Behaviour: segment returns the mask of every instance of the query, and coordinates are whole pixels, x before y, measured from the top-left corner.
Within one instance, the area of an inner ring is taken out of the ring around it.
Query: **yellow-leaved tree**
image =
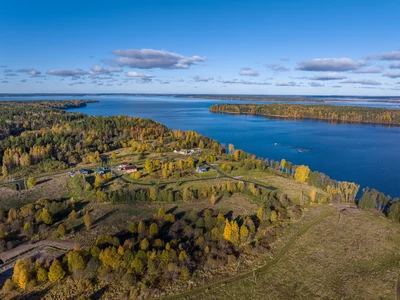
[[[310,173],[310,170],[308,166],[302,165],[296,168],[295,176],[295,179],[300,182],[305,182],[307,180]]]
[[[25,289],[32,276],[31,272],[30,271],[30,260],[26,259],[18,259],[14,267],[14,272],[12,278],[12,279],[17,286],[23,289]]]

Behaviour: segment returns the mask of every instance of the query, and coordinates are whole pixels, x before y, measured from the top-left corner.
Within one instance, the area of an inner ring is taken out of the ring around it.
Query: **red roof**
[[[137,167],[135,166],[128,166],[123,169],[128,170],[137,169]]]

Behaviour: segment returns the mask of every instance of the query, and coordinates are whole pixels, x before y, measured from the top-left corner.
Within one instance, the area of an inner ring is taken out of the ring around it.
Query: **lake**
[[[306,120],[293,120],[271,119],[259,116],[231,115],[209,113],[209,107],[214,104],[221,103],[254,103],[250,101],[227,101],[165,97],[94,96],[89,97],[61,97],[17,98],[22,100],[27,99],[93,99],[101,101],[84,107],[68,110],[98,116],[126,115],[153,119],[173,129],[193,130],[204,135],[212,137],[222,143],[232,143],[237,148],[255,154],[260,157],[278,160],[283,158],[296,164],[307,164],[311,169],[323,172],[335,179],[358,182],[362,187],[369,186],[393,196],[400,196],[400,127],[390,127],[378,125],[343,124],[334,124],[320,121]],[[354,105],[393,108],[398,108],[400,104],[359,101],[349,102],[332,102],[328,104],[341,105]]]

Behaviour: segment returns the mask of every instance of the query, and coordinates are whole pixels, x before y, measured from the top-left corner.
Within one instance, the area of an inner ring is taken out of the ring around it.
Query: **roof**
[[[137,169],[137,167],[135,166],[129,166],[125,167],[125,170]]]
[[[199,166],[198,169],[201,170],[207,171],[206,170],[208,169],[204,166]]]

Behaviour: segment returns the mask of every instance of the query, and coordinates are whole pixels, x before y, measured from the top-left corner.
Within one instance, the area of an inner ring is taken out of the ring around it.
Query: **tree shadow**
[[[90,296],[90,299],[93,300],[101,299],[105,292],[108,290],[109,286],[108,285],[104,287],[94,293]]]
[[[17,296],[10,299],[17,300],[36,300],[43,299],[46,294],[47,294],[50,289],[50,287],[47,287],[46,289],[38,291],[34,291],[22,296]]]
[[[115,209],[113,210],[109,212],[108,212],[94,221],[92,224],[92,225],[96,225],[110,216],[114,214],[117,210],[118,209]]]
[[[39,185],[47,182],[53,180],[50,178],[46,178],[48,179],[44,179],[37,182],[37,185]]]

